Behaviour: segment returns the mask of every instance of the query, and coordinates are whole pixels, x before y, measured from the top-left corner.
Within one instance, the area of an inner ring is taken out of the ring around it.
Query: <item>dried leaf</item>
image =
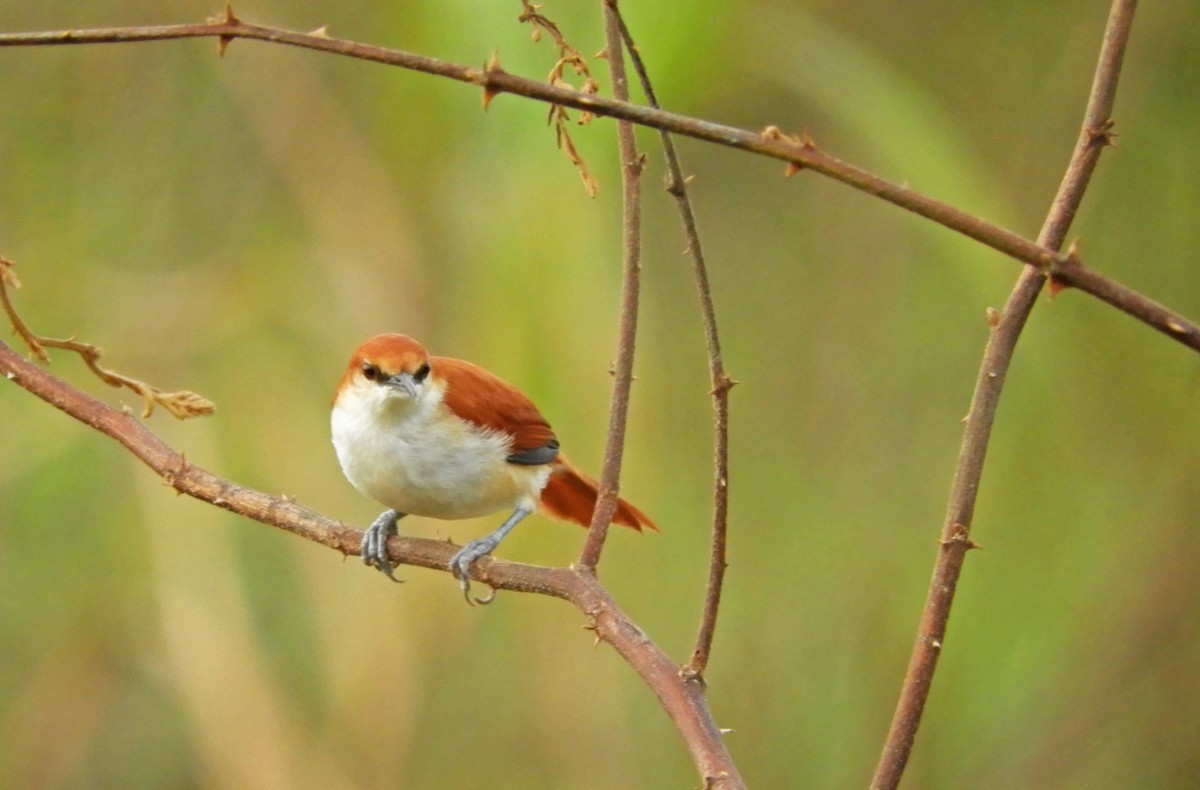
[[[181,391],[172,393],[159,393],[155,400],[177,418],[182,419],[193,417],[211,415],[215,410],[215,404],[202,396],[190,391]]]

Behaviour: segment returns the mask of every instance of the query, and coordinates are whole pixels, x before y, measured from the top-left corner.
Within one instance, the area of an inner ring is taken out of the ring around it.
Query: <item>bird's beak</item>
[[[401,372],[391,377],[388,381],[389,385],[400,389],[415,400],[417,397],[417,383],[412,375],[407,372]]]

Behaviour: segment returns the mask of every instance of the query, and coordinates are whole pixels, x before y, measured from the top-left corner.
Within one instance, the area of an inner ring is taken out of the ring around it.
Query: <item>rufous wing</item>
[[[441,376],[446,384],[444,403],[450,411],[460,418],[479,426],[512,436],[512,455],[536,459],[538,450],[545,450],[546,463],[554,463],[554,469],[541,496],[541,509],[549,516],[586,526],[590,524],[598,493],[598,482],[573,466],[560,452],[555,459],[557,442],[552,429],[531,401],[515,387],[472,363],[448,357],[430,357],[430,364],[435,376]],[[623,499],[619,499],[613,522],[639,530],[646,528],[657,531],[655,524],[641,511]],[[516,463],[526,462],[509,458]]]
[[[555,443],[555,435],[547,422],[529,399],[515,387],[472,363],[448,357],[431,357],[430,364],[434,375],[442,378],[447,383],[443,403],[458,417],[479,426],[512,436],[512,453],[519,456]],[[547,454],[546,463],[554,459],[554,454]]]

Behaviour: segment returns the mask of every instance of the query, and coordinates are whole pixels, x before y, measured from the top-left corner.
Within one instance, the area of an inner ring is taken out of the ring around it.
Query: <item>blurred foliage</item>
[[[437,352],[477,360],[532,394],[579,465],[599,468],[619,284],[619,193],[611,122],[602,119],[574,134],[602,188],[590,201],[545,124],[545,106],[503,95],[483,114],[478,90],[423,75],[242,40],[217,59],[214,40],[138,44],[0,50],[0,252],[20,263],[19,309],[37,331],[99,343],[112,367],[168,389],[195,389],[218,403],[215,417],[180,424],[159,413],[152,426],[198,465],[361,525],[377,512],[342,479],[326,436],[330,392],[352,347],[375,331],[406,331]],[[646,687],[560,602],[503,593],[491,608],[467,609],[450,577],[407,568],[401,589],[321,548],[175,495],[111,442],[10,386],[0,390],[0,774],[6,787],[584,788],[695,787],[696,777],[677,735]],[[807,172],[785,181],[778,163],[683,140],[733,376],[731,569],[709,678],[713,708],[752,787],[865,786],[888,725],[925,592],[966,407],[986,332],[984,308],[1002,305],[1018,267],[953,233]],[[1088,297],[1068,292],[1037,307],[1009,376],[973,532],[986,550],[971,554],[907,784],[918,788],[1195,786],[1200,770],[1200,586],[1198,360],[1193,354]],[[807,130],[829,152],[1033,237],[1073,146],[1107,10],[1102,2],[725,2],[628,4],[629,21],[668,108],[745,127]],[[662,535],[614,533],[601,572],[620,602],[672,656],[687,658],[706,573],[711,470],[707,378],[695,296],[652,133],[642,133],[649,155],[644,315],[623,491],[662,524]],[[1170,0],[1140,9],[1117,102],[1118,147],[1106,153],[1074,229],[1088,263],[1196,318],[1200,313],[1197,132],[1200,5]],[[497,50],[507,71],[546,75],[554,51],[516,23],[519,2],[341,3],[250,0],[235,9],[247,21],[330,33],[476,65]],[[2,3],[3,31],[198,21],[217,9],[197,3],[102,0],[81,4]],[[507,541],[501,555],[535,563],[569,563],[582,533],[537,519]],[[599,3],[548,3],[544,9],[584,54],[600,50]],[[53,371],[111,402],[138,405],[59,352]],[[494,519],[455,525],[413,519],[406,530],[462,540],[491,528]]]

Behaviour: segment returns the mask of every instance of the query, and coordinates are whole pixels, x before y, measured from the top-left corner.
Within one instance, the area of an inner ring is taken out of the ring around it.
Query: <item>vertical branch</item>
[[[872,788],[895,788],[899,783],[909,758],[943,644],[950,610],[966,552],[975,546],[969,535],[990,434],[1005,378],[1018,339],[1046,279],[1046,274],[1028,265],[1019,277],[1001,315],[989,315],[990,332],[964,432],[933,577],[894,717],[872,781]],[[1111,113],[1125,46],[1137,0],[1113,0],[1079,140],[1039,236],[1039,244],[1049,249],[1060,250],[1103,148],[1111,142]]]
[[[633,125],[629,121],[619,120],[616,125],[621,164],[623,204],[623,272],[617,356],[614,368],[614,382],[605,452],[598,497],[589,531],[579,561],[580,568],[594,570],[604,546],[609,525],[615,513],[632,378],[641,272],[641,175],[643,162],[637,151]],[[615,0],[603,0],[606,40],[606,51],[612,76],[614,98],[628,102],[629,92]]]
[[[706,668],[711,650],[727,562],[726,541],[728,501],[728,392],[736,382],[725,371],[715,312],[707,269],[694,214],[673,137],[665,130],[659,132],[668,170],[667,191],[675,198],[680,215],[698,294],[709,364],[714,417],[714,466],[712,538],[707,589],[699,631],[687,669],[693,675],[702,675]],[[617,20],[623,41],[650,107],[660,108],[643,60],[623,17],[617,12]]]

